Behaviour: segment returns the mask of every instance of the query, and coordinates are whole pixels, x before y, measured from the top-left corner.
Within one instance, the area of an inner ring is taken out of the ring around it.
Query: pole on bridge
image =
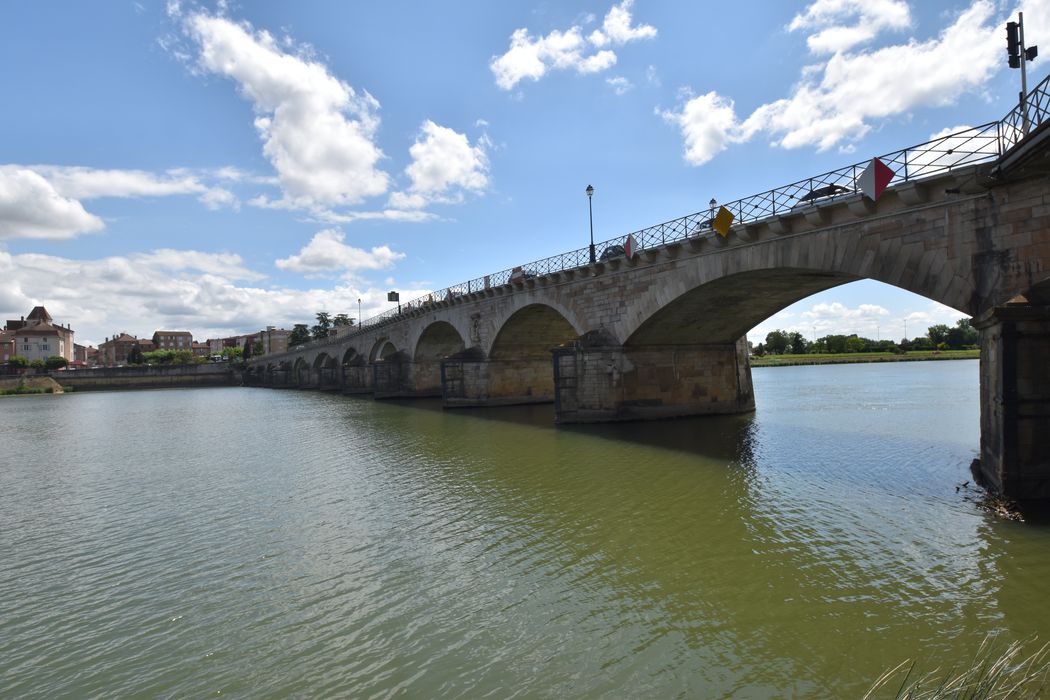
[[[1028,113],[1027,97],[1026,62],[1034,59],[1038,53],[1038,46],[1033,46],[1026,49],[1024,41],[1023,12],[1018,12],[1018,22],[1008,22],[1006,26],[1007,40],[1008,66],[1012,68],[1021,68],[1021,90],[1019,96],[1019,102],[1022,119],[1022,130],[1024,135],[1029,134],[1030,124]]]
[[[585,191],[588,197],[589,218],[590,226],[590,234],[589,257],[590,263],[593,264],[596,262],[595,246],[593,232],[593,221],[592,198],[594,191],[593,186],[588,185]]]

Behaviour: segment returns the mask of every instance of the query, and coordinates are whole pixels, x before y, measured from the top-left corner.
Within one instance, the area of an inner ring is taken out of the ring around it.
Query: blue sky
[[[317,310],[368,316],[387,310],[386,290],[399,289],[404,298],[588,244],[586,185],[593,184],[595,237],[600,241],[704,208],[710,198],[728,201],[912,144],[948,129],[996,120],[1013,107],[1020,76],[1006,67],[1003,23],[1024,9],[1028,44],[1045,41],[1050,2],[855,0],[749,3],[609,2],[161,3],[107,2],[6,3],[0,9],[0,89],[6,98],[0,116],[0,318],[17,318],[41,303],[83,343],[96,344],[117,331],[149,336],[159,328],[190,330],[201,339],[311,321]],[[959,318],[962,314],[886,285],[863,281],[811,297],[769,319],[748,335],[756,342],[776,326],[818,335],[840,332],[895,338]],[[1030,66],[1030,85],[1046,74],[1039,59]]]

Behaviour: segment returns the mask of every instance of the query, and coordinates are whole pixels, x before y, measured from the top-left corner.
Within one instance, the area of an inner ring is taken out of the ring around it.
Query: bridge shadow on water
[[[695,455],[714,460],[739,463],[746,465],[752,462],[756,426],[754,412],[736,415],[716,415],[674,418],[662,420],[630,421],[609,423],[573,424],[556,424],[554,403],[490,407],[444,409],[440,399],[384,400],[389,403],[409,409],[439,412],[474,420],[495,421],[575,434]]]

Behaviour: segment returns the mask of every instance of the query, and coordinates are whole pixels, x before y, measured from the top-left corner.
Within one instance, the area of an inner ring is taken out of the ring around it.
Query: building
[[[71,364],[75,366],[82,367],[87,365],[89,355],[97,354],[97,349],[90,346],[85,346],[78,344],[74,344],[74,359]]]
[[[277,329],[273,326],[268,326],[266,330],[258,332],[258,338],[263,342],[262,354],[269,354],[282,353],[288,351],[288,341],[291,331],[284,329]]]
[[[122,332],[111,339],[109,337],[99,346],[97,364],[101,366],[125,365],[132,348],[138,347],[138,339],[134,336]]]
[[[15,336],[13,331],[0,330],[0,364],[6,364],[11,357],[15,355]]]
[[[207,344],[209,348],[209,354],[215,355],[222,354],[224,350],[235,348],[244,348],[246,342],[253,344],[257,339],[257,335],[244,335],[213,339],[208,339]]]
[[[153,334],[152,339],[155,350],[191,350],[193,343],[192,333],[185,331],[176,331],[158,330]]]
[[[52,323],[53,319],[44,306],[35,306],[29,315],[18,320],[7,320],[6,330],[14,340],[14,354],[23,356],[31,362],[38,359],[46,361],[51,356],[61,356],[69,362],[74,361],[74,332],[70,327]]]
[[[207,357],[210,355],[208,343],[205,343],[194,341],[191,346],[192,351],[194,356],[199,357]]]

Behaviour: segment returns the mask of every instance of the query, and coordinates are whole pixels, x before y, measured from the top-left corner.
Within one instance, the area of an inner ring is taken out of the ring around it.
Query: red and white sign
[[[873,158],[871,162],[858,179],[858,184],[863,194],[873,201],[876,201],[888,185],[895,175],[894,171],[884,164],[877,158]]]
[[[636,244],[632,234],[629,234],[626,239],[624,245],[624,249],[625,255],[628,260],[632,259],[636,253]]]

